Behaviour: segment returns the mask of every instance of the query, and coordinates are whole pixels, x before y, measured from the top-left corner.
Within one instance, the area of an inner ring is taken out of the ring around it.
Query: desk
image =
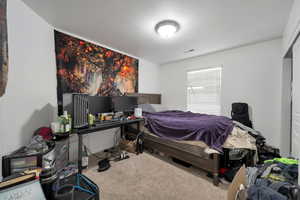
[[[73,132],[74,133],[78,135],[78,167],[79,173],[82,173],[82,153],[83,139],[83,135],[85,135],[99,131],[106,130],[119,127],[121,128],[121,136],[125,135],[124,134],[124,129],[126,125],[133,124],[138,124],[138,126],[137,128],[140,133],[140,122],[142,122],[145,120],[141,118],[139,119],[129,120],[125,120],[115,121],[109,122],[99,123],[94,126],[93,126],[86,128],[78,129],[74,129]]]

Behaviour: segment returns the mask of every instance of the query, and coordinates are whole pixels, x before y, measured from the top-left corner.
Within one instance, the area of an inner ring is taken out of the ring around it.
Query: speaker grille
[[[73,94],[73,128],[82,128],[88,126],[88,116],[89,110],[88,99],[88,95],[82,94]]]

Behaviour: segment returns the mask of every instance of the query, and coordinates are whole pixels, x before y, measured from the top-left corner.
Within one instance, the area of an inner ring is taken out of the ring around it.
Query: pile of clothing
[[[236,121],[233,121],[235,125],[236,126],[245,131],[255,139],[256,143],[255,145],[257,149],[258,163],[262,165],[265,160],[269,160],[275,158],[280,157],[280,150],[277,148],[271,146],[266,143],[266,138],[258,131],[254,129],[248,127]]]
[[[220,169],[219,173],[221,177],[227,181],[231,182],[237,172],[241,167],[241,166],[246,165],[246,167],[253,166],[257,164],[263,164],[265,160],[269,160],[275,158],[280,158],[280,150],[271,146],[266,143],[266,138],[262,136],[260,132],[252,128],[250,128],[236,121],[232,122],[236,125],[223,146],[224,148],[224,153],[222,157]]]
[[[270,160],[266,160],[263,164],[256,167],[248,167],[246,170],[246,191],[246,199],[251,200],[297,200],[299,191],[298,182],[298,160],[286,158],[277,158]],[[236,199],[241,199],[243,198],[238,198],[238,194]]]

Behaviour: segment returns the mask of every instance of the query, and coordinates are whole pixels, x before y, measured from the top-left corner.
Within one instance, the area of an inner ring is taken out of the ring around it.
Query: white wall
[[[142,93],[160,93],[160,85],[159,78],[160,66],[157,64],[150,62],[147,60],[143,59],[139,59],[139,92]]]
[[[298,0],[294,0],[294,1],[290,14],[289,19],[286,26],[283,37],[283,46],[284,52],[283,50],[284,55],[286,54],[294,41],[297,35],[300,31],[300,1]]]
[[[56,75],[54,47],[53,29],[30,9],[20,0],[9,0],[7,7],[8,32],[9,64],[8,83],[5,95],[0,98],[0,132],[1,136],[0,143],[0,156],[4,155],[14,150],[27,143],[31,136],[33,131],[39,127],[48,125],[53,120],[53,107],[57,106],[56,93]]]
[[[193,58],[163,65],[161,71],[161,79],[162,101],[165,106],[185,109],[186,105],[186,94],[185,90],[186,80],[186,70],[214,67],[222,67],[222,84],[221,103],[223,115],[230,116],[231,106],[231,102],[246,102],[252,107],[253,123],[255,128],[263,133],[271,144],[280,147],[281,113],[281,79],[282,61],[281,57],[282,53],[282,39],[278,39],[269,41],[246,46],[225,51],[203,56]]]

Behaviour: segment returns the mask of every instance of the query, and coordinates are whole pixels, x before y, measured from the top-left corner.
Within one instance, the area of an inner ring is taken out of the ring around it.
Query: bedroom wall
[[[184,60],[163,65],[160,72],[161,76],[162,103],[170,108],[182,109],[186,109],[186,93],[185,89],[186,81],[186,70],[214,67],[222,67],[222,89],[221,98],[222,114],[226,116],[230,116],[231,106],[231,102],[247,102],[251,107],[254,127],[265,135],[268,141],[275,146],[280,147],[281,133],[281,79],[282,61],[281,57],[282,53],[282,39],[278,39],[241,47]]]
[[[54,49],[53,27],[36,14],[20,0],[8,0],[8,9],[7,11],[8,29],[9,65],[8,84],[5,95],[0,98],[0,132],[1,136],[0,145],[0,160],[5,155],[28,143],[32,135],[33,131],[39,127],[49,125],[55,117],[57,108],[56,91],[56,67]],[[159,66],[146,60],[139,58],[139,91],[146,93],[157,93],[160,91],[158,78]],[[96,152],[111,147],[114,143],[114,135],[109,132],[100,132],[102,133],[86,138],[86,142],[92,150]],[[2,168],[0,161],[0,178],[1,180]]]
[[[0,97],[0,132],[1,136],[0,143],[0,156],[4,155],[15,150],[29,141],[33,131],[38,127],[48,125],[53,119],[53,108],[57,105],[56,96],[56,73],[54,56],[54,48],[53,31],[50,25],[39,17],[20,0],[7,0],[8,37],[9,57],[9,62],[8,83],[6,91],[3,97]]]

